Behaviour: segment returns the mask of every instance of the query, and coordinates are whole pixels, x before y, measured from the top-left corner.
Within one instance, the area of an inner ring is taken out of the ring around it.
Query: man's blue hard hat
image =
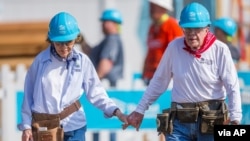
[[[205,27],[211,24],[209,12],[207,10],[204,6],[196,2],[193,2],[184,7],[184,8],[181,12],[181,14],[179,24],[182,28],[198,28]]]
[[[79,33],[80,33],[80,28],[79,30],[78,24],[75,18],[70,14],[66,12],[61,12],[57,14],[51,19],[51,20],[49,24],[48,38],[52,41],[54,42],[57,41],[57,42],[64,41],[68,41],[76,39]]]
[[[237,26],[236,22],[232,19],[227,17],[224,17],[220,18],[216,20],[213,22],[213,26],[218,28],[220,29],[230,36],[234,36],[237,30]]]
[[[105,12],[104,10],[100,19],[102,21],[108,21],[106,20],[115,22],[117,23],[120,24],[122,23],[122,17],[119,11],[115,9],[106,9]]]

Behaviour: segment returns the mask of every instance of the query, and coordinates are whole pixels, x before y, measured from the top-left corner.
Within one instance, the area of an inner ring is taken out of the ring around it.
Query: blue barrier
[[[121,123],[116,117],[114,118],[108,118],[110,119],[105,118],[102,111],[98,109],[88,102],[84,95],[83,95],[80,100],[80,101],[84,108],[88,125],[88,129],[121,129]],[[121,109],[124,113],[128,114],[132,112],[134,110],[138,103],[144,91],[136,91],[113,90],[108,90],[108,94],[115,102]],[[141,128],[150,128],[148,129],[156,128],[156,115],[162,111],[162,109],[166,108],[170,106],[170,93],[168,90],[166,93],[162,94],[162,96],[154,103],[151,106],[146,112],[144,118],[142,125],[141,123]],[[20,112],[21,114],[21,106],[23,98],[23,92],[17,92],[17,123],[21,122]]]
[[[80,101],[83,106],[86,113],[86,116],[89,130],[90,129],[121,129],[121,122],[116,118],[109,118],[111,119],[104,118],[102,111],[98,109],[88,102],[84,95],[83,95],[80,100]],[[108,94],[115,102],[121,109],[124,113],[128,114],[132,112],[134,110],[143,94],[144,91],[140,90],[108,90]],[[161,95],[157,101],[150,106],[149,110],[147,110],[144,116],[144,119],[141,125],[142,130],[143,129],[155,129],[156,127],[156,115],[162,111],[164,109],[170,107],[171,93],[170,91],[166,91],[165,93]],[[244,103],[242,106],[243,111],[243,115],[242,124],[250,124],[250,103]],[[23,92],[17,92],[17,123],[20,123],[21,119],[20,115],[21,111],[21,105],[23,97]]]
[[[238,71],[238,77],[242,79],[243,79],[245,85],[246,85],[250,86],[250,71]]]

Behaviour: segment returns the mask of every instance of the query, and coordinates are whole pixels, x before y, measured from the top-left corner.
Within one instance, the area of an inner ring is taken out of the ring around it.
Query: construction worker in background
[[[157,130],[160,134],[164,134],[166,137],[166,141],[214,141],[214,125],[221,125],[230,122],[230,124],[236,125],[240,124],[242,118],[241,97],[237,72],[229,50],[227,45],[216,39],[215,35],[210,32],[210,24],[211,26],[210,16],[206,8],[202,5],[196,2],[192,2],[185,6],[181,12],[179,24],[184,32],[184,37],[174,39],[168,46],[152,79],[145,92],[134,111],[127,116],[128,125],[124,124],[122,129],[126,129],[130,125],[136,128],[138,132],[143,119],[145,111],[149,109],[149,106],[155,102],[167,89],[171,79],[173,79],[173,87],[171,91],[171,104],[169,108],[164,110],[162,114],[157,115],[157,119],[158,123]]]
[[[213,22],[215,37],[216,35],[217,39],[223,42],[228,45],[230,51],[232,56],[232,58],[237,68],[237,66],[240,60],[241,55],[240,54],[239,48],[238,48],[232,43],[233,37],[237,31],[237,26],[236,22],[232,19],[227,17],[224,17],[222,18],[217,19]]]
[[[104,10],[100,19],[102,23],[102,30],[104,35],[104,39],[96,46],[92,48],[89,54],[89,56],[93,63],[100,79],[104,79],[105,78],[109,81],[110,85],[113,89],[117,87],[117,81],[122,78],[123,78],[124,60],[123,44],[120,35],[120,26],[122,23],[122,19],[121,15],[119,11],[115,9],[107,9],[105,10]]]
[[[147,43],[147,53],[145,59],[143,68],[142,77],[143,79],[145,84],[148,85],[159,63],[162,56],[170,41],[171,41],[177,37],[183,35],[183,33],[181,29],[178,24],[177,20],[169,15],[168,13],[172,11],[173,11],[173,1],[171,0],[149,0],[150,8],[150,15],[152,23],[151,24],[148,32]]]

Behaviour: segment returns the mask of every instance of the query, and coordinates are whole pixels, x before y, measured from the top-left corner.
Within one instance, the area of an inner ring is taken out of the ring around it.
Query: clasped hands
[[[129,114],[123,122],[125,123],[122,125],[122,129],[124,130],[129,126],[131,125],[132,126],[137,129],[135,130],[138,131],[139,131],[140,126],[143,119],[144,115],[135,111],[133,111],[130,115]]]

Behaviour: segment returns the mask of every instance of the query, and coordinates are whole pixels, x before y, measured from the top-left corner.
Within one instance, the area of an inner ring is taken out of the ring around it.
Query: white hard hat
[[[153,3],[162,7],[170,11],[173,11],[173,0],[149,0],[149,2]]]

